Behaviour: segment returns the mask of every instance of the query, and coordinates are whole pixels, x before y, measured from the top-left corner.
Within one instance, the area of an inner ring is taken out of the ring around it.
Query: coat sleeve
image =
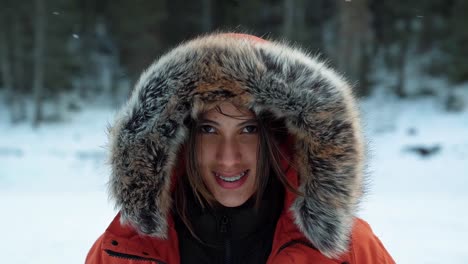
[[[373,232],[371,228],[368,223],[361,219],[357,218],[353,229],[352,236],[350,252],[351,263],[360,264],[369,264],[373,263],[384,264],[395,264],[395,262],[382,243],[379,239]]]

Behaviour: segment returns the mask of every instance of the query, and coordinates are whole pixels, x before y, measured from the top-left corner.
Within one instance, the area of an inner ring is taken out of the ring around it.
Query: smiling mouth
[[[246,170],[236,175],[232,176],[227,176],[220,174],[216,172],[214,172],[215,176],[225,182],[231,183],[236,182],[240,180],[247,175],[249,170]]]

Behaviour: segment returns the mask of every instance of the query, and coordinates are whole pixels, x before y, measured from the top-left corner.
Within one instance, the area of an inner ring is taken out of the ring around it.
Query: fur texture
[[[195,116],[205,105],[218,100],[230,100],[243,104],[257,112],[267,110],[287,120],[288,131],[296,137],[294,162],[300,179],[300,189],[306,196],[297,198],[291,208],[296,224],[308,239],[326,256],[335,257],[346,251],[356,208],[362,194],[363,148],[358,114],[350,87],[340,76],[315,58],[285,44],[271,41],[257,41],[249,37],[245,38],[227,34],[216,34],[201,37],[180,45],[159,59],[142,74],[128,102],[120,112],[109,133],[111,168],[110,193],[115,200],[123,221],[132,225],[141,233],[163,238],[167,235],[167,217],[172,205],[170,190],[173,167],[177,161],[177,153],[187,134],[183,121],[188,115]]]

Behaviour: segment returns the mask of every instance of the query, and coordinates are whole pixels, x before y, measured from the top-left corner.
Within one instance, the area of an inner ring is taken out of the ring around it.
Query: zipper
[[[296,239],[297,240],[292,240],[285,243],[279,248],[276,254],[277,255],[283,250],[286,248],[296,244],[300,244],[306,246],[310,248],[318,251],[318,250],[313,244],[309,242],[304,240]],[[339,262],[342,264],[349,264],[349,262],[345,261],[343,262]],[[336,261],[335,259],[334,261]]]
[[[292,240],[283,244],[278,250],[276,254],[278,254],[283,250],[286,248],[291,246],[295,244],[301,244],[306,246],[315,250],[317,250],[317,248],[311,243],[307,241],[301,240]]]
[[[152,258],[148,258],[142,257],[135,255],[121,253],[110,250],[105,250],[105,251],[109,256],[123,259],[141,261],[147,261],[154,262],[158,264],[166,264],[166,263],[160,260]]]
[[[221,219],[220,232],[223,234],[224,238],[224,263],[226,264],[230,264],[231,262],[232,255],[231,248],[231,223],[230,218],[226,215],[224,215]]]

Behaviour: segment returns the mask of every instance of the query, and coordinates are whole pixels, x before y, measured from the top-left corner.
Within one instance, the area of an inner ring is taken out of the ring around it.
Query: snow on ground
[[[371,179],[369,195],[365,198],[361,215],[372,224],[374,229],[398,263],[468,263],[468,242],[466,238],[468,231],[468,152],[468,111],[461,113],[446,113],[439,101],[432,99],[422,99],[406,101],[398,101],[387,98],[381,100],[375,99],[363,103],[364,118],[367,136],[370,141],[370,165],[369,172]],[[407,150],[414,146],[423,146],[428,148],[439,146],[439,151],[431,156],[423,157]]]
[[[0,220],[1,231],[3,239],[0,243],[3,254],[2,263],[41,263],[45,264],[64,263],[83,263],[87,251],[97,237],[106,228],[114,213],[112,204],[107,200],[106,183],[109,171],[105,161],[106,128],[108,123],[112,121],[113,110],[89,109],[77,115],[73,119],[61,124],[50,124],[33,131],[28,124],[13,126],[7,124],[5,110],[0,108],[0,210],[3,216]]]
[[[468,263],[468,212],[466,208],[468,199],[468,111],[461,113],[445,113],[439,101],[431,98],[403,101],[377,96],[362,103],[362,108],[366,134],[369,142],[369,192],[363,201],[360,213],[370,224],[398,263],[406,264],[423,263]],[[83,263],[88,250],[96,238],[102,233],[114,216],[113,204],[107,200],[106,185],[109,169],[106,164],[106,126],[113,121],[113,111],[93,108],[81,112],[65,123],[47,125],[33,131],[29,125],[12,126],[8,124],[4,108],[0,105],[0,210],[3,216],[0,220],[2,239],[0,246],[3,252],[2,263],[29,263],[40,264],[69,263]],[[408,149],[416,146],[439,147],[438,152],[430,156],[423,157]]]

